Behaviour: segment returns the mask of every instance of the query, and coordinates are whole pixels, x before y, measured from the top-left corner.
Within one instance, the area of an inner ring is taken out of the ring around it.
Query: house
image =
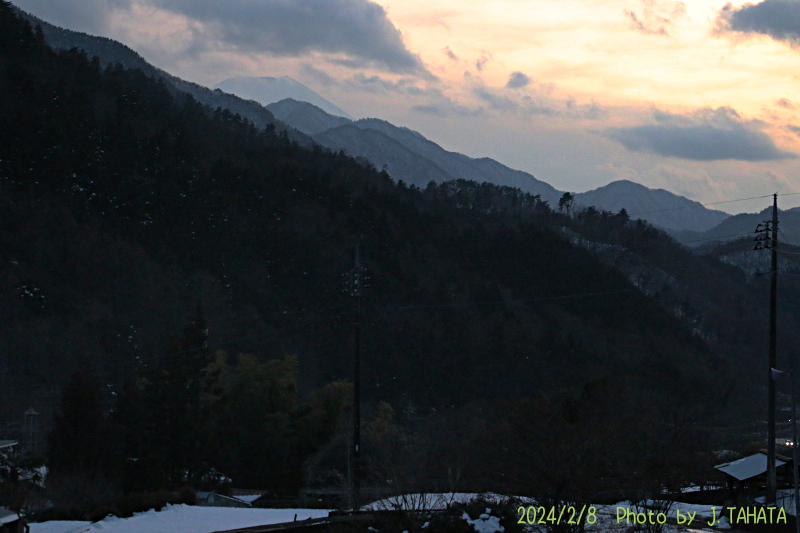
[[[17,533],[21,521],[24,529],[26,526],[25,521],[14,511],[12,511],[4,507],[0,507],[0,533]]]
[[[250,503],[241,499],[235,497],[223,495],[211,492],[200,491],[196,493],[197,506],[231,507],[252,507]]]
[[[741,491],[758,491],[766,484],[767,456],[763,451],[734,461],[715,465],[715,469],[725,474],[728,487],[736,492]],[[776,471],[778,486],[787,485],[792,482],[791,468],[786,466],[791,464],[791,458],[776,454]]]
[[[0,440],[0,457],[7,458],[15,454],[18,444],[19,444],[17,440]]]
[[[263,496],[269,497],[272,494],[267,491],[263,490],[240,489],[232,488],[231,491],[231,496],[241,500],[252,504],[256,500],[257,500]]]

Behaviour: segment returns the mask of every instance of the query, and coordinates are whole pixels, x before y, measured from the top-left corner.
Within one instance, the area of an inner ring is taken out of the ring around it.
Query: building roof
[[[765,473],[767,470],[767,455],[763,453],[759,453],[734,461],[714,466],[715,468],[741,481],[752,478]],[[786,462],[776,458],[776,467],[786,464]]]
[[[2,525],[16,521],[19,517],[17,513],[8,509],[4,507],[0,507],[0,528],[2,528]]]
[[[221,495],[217,493],[205,491],[199,491],[195,494],[199,504],[211,505],[216,504],[220,506],[226,506],[225,503],[245,507],[251,507],[250,502],[237,497]]]
[[[241,489],[231,488],[231,495],[236,498],[246,502],[251,503],[265,495],[269,494],[268,491],[263,490]]]
[[[9,448],[17,445],[19,441],[15,440],[0,440],[0,449],[7,448]]]

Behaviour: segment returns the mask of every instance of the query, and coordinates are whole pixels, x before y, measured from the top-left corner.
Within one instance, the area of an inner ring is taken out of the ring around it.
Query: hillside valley
[[[36,29],[8,3],[0,2],[0,238],[0,419],[10,420],[32,406],[41,414],[42,448],[52,475],[57,511],[76,519],[122,507],[130,495],[235,484],[247,488],[268,487],[278,498],[293,502],[303,487],[334,490],[346,486],[355,343],[360,342],[365,486],[388,490],[453,490],[531,493],[574,503],[697,482],[714,462],[713,449],[745,449],[763,438],[764,374],[769,280],[721,258],[727,251],[693,252],[662,230],[615,207],[557,210],[559,190],[490,159],[449,152],[418,133],[380,120],[334,117],[304,102],[283,100],[266,107],[210,90],[182,90],[172,78],[77,49],[47,45],[62,30]],[[800,342],[800,277],[782,277],[780,350]],[[686,203],[664,191],[652,192],[654,205],[683,207]],[[352,279],[363,264],[372,279],[356,299]],[[82,507],[71,500],[77,486],[97,497]],[[798,269],[796,256],[787,256],[786,274]],[[708,211],[707,225],[723,215]]]

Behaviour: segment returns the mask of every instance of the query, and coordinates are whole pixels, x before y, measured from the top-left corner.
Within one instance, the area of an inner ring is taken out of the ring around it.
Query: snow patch
[[[485,513],[481,514],[478,519],[471,519],[469,515],[465,512],[463,513],[462,517],[468,524],[472,525],[477,533],[502,533],[505,531],[504,527],[500,525],[500,517],[491,516],[491,509],[487,508]]]
[[[211,533],[224,530],[245,528],[293,521],[296,513],[298,520],[328,517],[329,510],[314,509],[259,509],[212,507],[200,507],[183,505],[168,505],[161,511],[152,510],[136,514],[130,518],[120,519],[112,515],[96,523],[68,521],[56,521],[31,524],[31,533],[139,533],[145,531],[149,533]]]

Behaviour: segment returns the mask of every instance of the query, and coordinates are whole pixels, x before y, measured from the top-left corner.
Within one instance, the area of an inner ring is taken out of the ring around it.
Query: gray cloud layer
[[[14,0],[19,7],[54,24],[81,31],[104,34],[110,16],[116,9],[128,10],[134,3],[152,6],[176,13],[203,24],[206,31],[192,33],[194,40],[190,48],[195,51],[212,49],[222,46],[246,52],[266,52],[281,56],[299,56],[311,52],[320,52],[339,56],[339,63],[358,68],[373,67],[397,73],[428,73],[419,56],[410,52],[404,44],[401,33],[390,20],[385,9],[371,0],[229,0],[223,1],[201,0]]]
[[[105,34],[109,17],[115,9],[129,9],[132,0],[14,0],[14,4],[21,9],[55,25],[70,29],[87,33],[100,34]]]
[[[776,40],[788,42],[793,45],[800,45],[800,3],[796,0],[764,0],[755,4],[746,4],[738,8],[729,3],[724,6],[718,16],[716,23],[716,29],[718,33],[732,32],[765,34]]]
[[[395,72],[425,72],[421,59],[406,48],[400,32],[389,19],[383,7],[369,0],[228,0],[224,2],[189,0],[146,0],[151,4],[183,15],[206,24],[215,30],[216,37],[224,43],[244,51],[261,51],[287,56],[298,56],[312,51],[345,55],[355,60],[359,67],[376,66]]]
[[[797,155],[777,149],[771,138],[761,130],[761,123],[745,121],[731,108],[723,107],[715,110],[703,109],[688,115],[675,115],[657,111],[655,116],[657,124],[644,125],[627,128],[616,128],[608,131],[607,135],[633,151],[647,151],[667,156],[700,161],[729,160],[760,161],[793,158]]]

